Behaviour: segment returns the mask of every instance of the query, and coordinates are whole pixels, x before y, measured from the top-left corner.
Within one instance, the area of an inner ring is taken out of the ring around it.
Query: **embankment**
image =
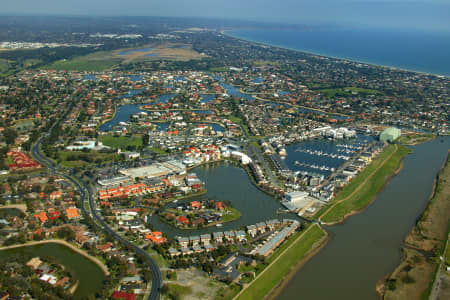
[[[376,287],[381,299],[389,300],[406,299],[412,300],[428,299],[432,289],[434,280],[440,264],[440,260],[447,238],[450,222],[450,183],[450,172],[449,157],[448,155],[446,161],[435,181],[434,190],[427,205],[425,210],[408,235],[406,236],[402,250],[402,259],[399,266],[390,274],[380,280]]]
[[[402,166],[401,162],[404,157],[412,151],[404,146],[395,144],[390,145],[355,178],[345,187],[338,193],[333,204],[320,215],[319,220],[325,224],[330,225],[342,222],[348,217],[363,210],[372,203],[378,194],[389,181],[391,177],[398,173]]]
[[[328,235],[320,226],[314,224],[307,229],[295,239],[295,241],[286,248],[251,282],[240,291],[234,298],[238,300],[257,299],[262,299],[267,296],[271,297],[275,296],[288,281],[296,271],[324,245]]]

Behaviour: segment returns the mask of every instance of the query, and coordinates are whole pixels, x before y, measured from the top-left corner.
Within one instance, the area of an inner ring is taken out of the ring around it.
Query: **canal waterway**
[[[147,104],[166,103],[173,97],[173,94],[167,94],[161,96],[157,101],[149,103],[129,104],[122,105],[118,105],[117,108],[116,113],[113,119],[106,122],[99,127],[99,130],[106,132],[111,131],[115,126],[121,122],[129,122],[131,115],[136,114],[140,112],[147,112],[139,107]],[[165,131],[169,127],[169,122],[162,122],[158,124],[158,130]],[[210,110],[205,110],[199,109],[190,111],[200,114],[210,114],[213,112]],[[211,123],[213,130],[223,132],[225,128],[217,124]],[[202,123],[195,123],[198,124],[204,124]]]
[[[201,180],[205,182],[207,192],[204,196],[190,198],[189,200],[210,199],[218,201],[230,201],[233,207],[240,211],[242,215],[241,218],[235,221],[226,223],[221,227],[212,227],[196,230],[186,230],[178,229],[173,226],[163,222],[155,215],[151,217],[151,222],[157,230],[167,233],[170,237],[196,235],[215,231],[234,230],[245,225],[255,224],[259,222],[276,218],[282,219],[287,217],[292,218],[296,218],[295,214],[277,214],[277,209],[284,209],[279,202],[279,201],[261,191],[255,186],[251,182],[246,171],[239,167],[226,162],[222,163],[204,165],[193,169],[192,172],[196,173]]]
[[[373,204],[361,213],[351,217],[343,224],[336,225],[324,228],[330,233],[331,237],[327,245],[298,271],[277,298],[281,300],[300,299],[317,300],[324,299],[356,299],[375,300],[380,299],[375,290],[376,282],[391,271],[399,264],[401,257],[400,250],[406,235],[411,229],[425,207],[432,192],[434,180],[445,159],[450,146],[450,137],[440,137],[424,144],[411,147],[414,152],[406,157],[403,162],[403,167],[397,176],[393,177],[376,199]]]
[[[30,259],[34,257],[50,257],[52,261],[64,266],[74,277],[74,282],[79,281],[79,284],[73,296],[76,299],[80,299],[92,295],[101,290],[103,281],[106,277],[102,270],[94,263],[87,258],[75,252],[69,248],[63,245],[54,243],[48,243],[30,246],[27,246],[0,251],[1,260],[9,256],[13,256],[18,254],[27,256]]]

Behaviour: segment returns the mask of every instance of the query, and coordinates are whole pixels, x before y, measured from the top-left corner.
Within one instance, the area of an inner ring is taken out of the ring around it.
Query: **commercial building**
[[[397,128],[393,127],[392,127],[385,129],[380,135],[380,141],[385,142],[392,142],[401,136],[401,130]]]
[[[135,168],[125,169],[118,171],[123,175],[128,176],[132,178],[142,178],[146,177],[148,178],[166,176],[170,174],[182,174],[186,172],[186,166],[180,162],[173,160],[165,162],[161,163],[156,163],[141,167]]]
[[[299,191],[294,191],[296,192],[291,192],[286,194],[285,196],[285,200],[291,202],[301,201],[302,200],[308,196],[308,194],[307,192]]]

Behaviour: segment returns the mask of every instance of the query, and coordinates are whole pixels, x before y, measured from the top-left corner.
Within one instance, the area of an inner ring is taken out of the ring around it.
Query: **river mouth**
[[[330,239],[327,245],[302,268],[276,299],[297,299],[300,294],[305,299],[380,299],[375,289],[377,281],[387,274],[393,271],[400,261],[403,239],[410,230],[423,210],[432,192],[434,179],[446,157],[450,144],[450,137],[445,137],[422,144],[410,147],[415,151],[403,160],[403,167],[399,173],[393,177],[369,207],[360,213],[349,218],[345,223],[324,227],[330,234]]]

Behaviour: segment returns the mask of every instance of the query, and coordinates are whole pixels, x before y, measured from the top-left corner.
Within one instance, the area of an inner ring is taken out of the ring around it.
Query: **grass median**
[[[400,145],[389,145],[383,153],[382,153],[371,163],[349,184],[338,193],[335,199],[334,204],[331,208],[326,210],[321,217],[321,221],[328,223],[340,222],[349,214],[362,209],[369,205],[386,183],[399,167],[403,158],[412,151],[408,148]]]
[[[297,237],[295,241],[288,247],[280,250],[285,252],[279,255],[253,282],[238,295],[236,299],[240,300],[255,299],[262,299],[290,272],[295,268],[296,264],[310,252],[316,243],[326,236],[326,234],[318,225],[314,225],[306,231],[301,237]]]

